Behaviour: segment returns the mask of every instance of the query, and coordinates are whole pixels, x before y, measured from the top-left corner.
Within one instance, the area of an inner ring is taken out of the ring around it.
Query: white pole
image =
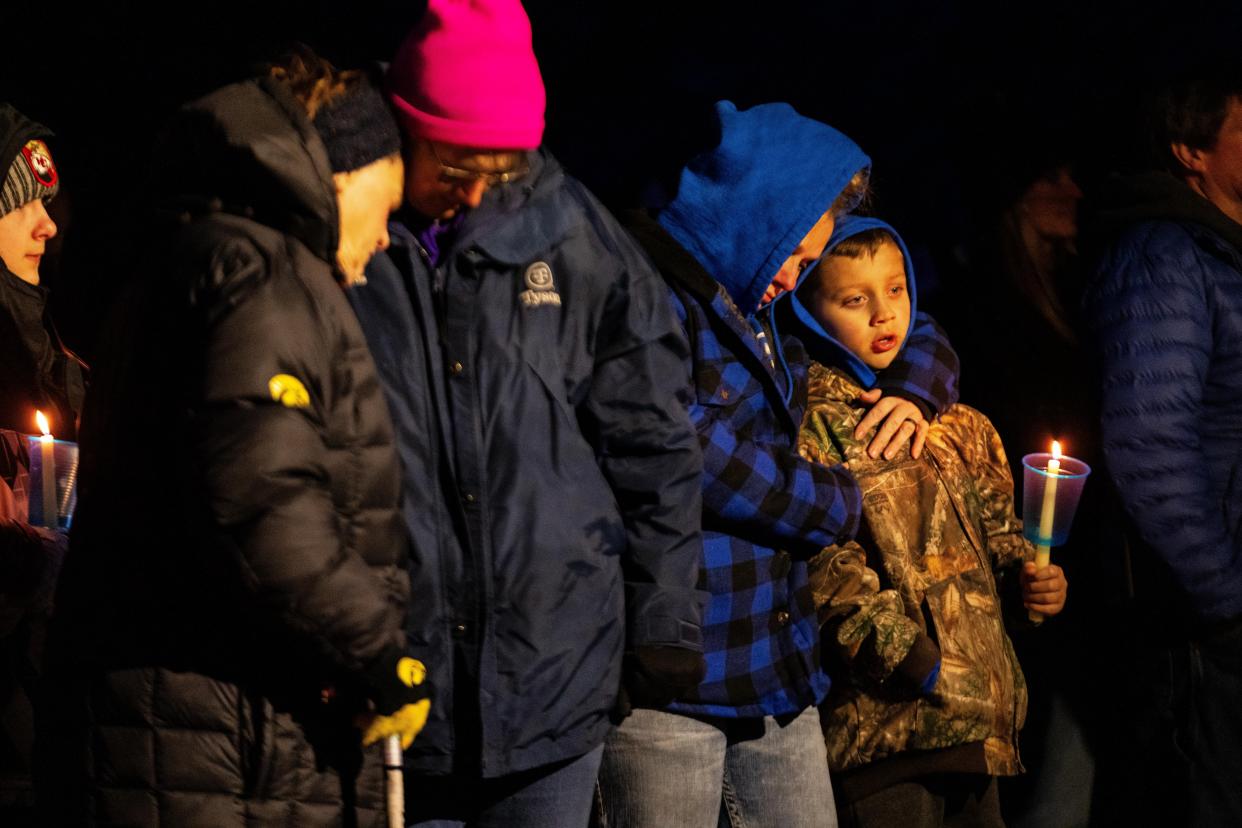
[[[403,777],[403,753],[399,736],[395,734],[387,737],[383,742],[386,783],[386,797],[389,828],[405,828],[404,782]]]

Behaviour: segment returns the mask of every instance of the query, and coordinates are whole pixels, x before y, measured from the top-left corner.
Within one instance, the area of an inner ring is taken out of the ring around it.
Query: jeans
[[[835,828],[837,822],[818,710],[812,707],[796,715],[758,719],[707,719],[638,708],[609,734],[599,779],[600,828],[646,828],[650,826],[676,826],[680,828],[715,828],[720,825],[732,828]]]
[[[460,776],[439,777],[406,775],[406,825],[425,828],[583,828],[589,821],[596,780],[603,750],[601,746],[580,757],[501,777],[488,779]]]

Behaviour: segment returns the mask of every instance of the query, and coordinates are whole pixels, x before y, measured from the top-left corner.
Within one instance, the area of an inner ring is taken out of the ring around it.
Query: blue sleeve
[[[853,476],[841,465],[829,467],[807,460],[797,453],[795,442],[757,426],[762,407],[772,404],[766,397],[742,394],[740,387],[730,394],[722,375],[720,388],[696,388],[692,361],[688,356],[682,370],[690,392],[690,416],[702,447],[704,471],[702,489],[705,526],[768,546],[780,547],[800,556],[809,556],[830,545],[850,540],[857,530],[861,508],[861,493]],[[674,296],[675,307],[684,321],[686,310]]]
[[[1088,295],[1088,308],[1101,369],[1101,423],[1104,455],[1123,505],[1144,541],[1168,564],[1176,581],[1204,618],[1236,615],[1242,590],[1242,564],[1226,527],[1219,502],[1214,502],[1200,435],[1203,397],[1213,349],[1210,302],[1201,261],[1189,237],[1176,246],[1133,243],[1106,259]]]

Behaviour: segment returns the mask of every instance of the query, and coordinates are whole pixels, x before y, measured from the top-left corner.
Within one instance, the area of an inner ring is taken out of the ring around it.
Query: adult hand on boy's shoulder
[[[1028,561],[1023,566],[1020,579],[1023,603],[1027,609],[1049,616],[1058,614],[1064,607],[1067,596],[1068,584],[1061,566],[1053,564],[1037,569],[1034,563]]]
[[[892,460],[907,442],[911,441],[911,456],[917,459],[921,454],[930,424],[919,407],[910,400],[895,395],[883,396],[881,389],[874,388],[859,394],[860,401],[871,406],[856,428],[854,434],[854,439],[861,439],[876,426],[880,426],[867,448],[868,457],[875,459],[881,456],[888,460]]]

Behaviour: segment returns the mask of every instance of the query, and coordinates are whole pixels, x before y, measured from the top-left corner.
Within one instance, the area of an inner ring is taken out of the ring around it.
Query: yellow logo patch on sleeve
[[[397,664],[397,674],[400,681],[410,687],[421,685],[425,679],[426,671],[425,665],[420,661],[409,656],[400,658]]]
[[[309,394],[300,380],[288,374],[277,374],[270,379],[268,383],[269,391],[273,399],[286,407],[295,408],[301,408],[309,406],[310,402]]]

